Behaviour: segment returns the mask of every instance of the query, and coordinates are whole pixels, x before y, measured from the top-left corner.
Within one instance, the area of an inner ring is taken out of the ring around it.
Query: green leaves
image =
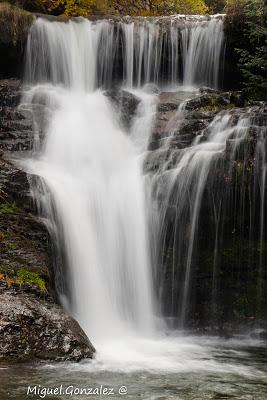
[[[239,55],[239,61],[238,65],[243,76],[244,80],[243,84],[246,91],[253,98],[261,100],[267,99],[267,27],[266,23],[267,17],[267,7],[264,2],[264,0],[246,0],[243,9],[244,16],[242,30],[241,46],[235,50]]]

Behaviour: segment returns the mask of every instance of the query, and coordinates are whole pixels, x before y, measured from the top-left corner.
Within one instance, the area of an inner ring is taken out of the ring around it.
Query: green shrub
[[[236,52],[238,57],[238,67],[241,72],[243,79],[243,87],[248,96],[254,99],[263,100],[267,100],[267,27],[266,23],[267,17],[267,6],[264,0],[228,0],[226,9],[227,13],[227,20],[232,28],[232,33],[235,37],[234,43]]]

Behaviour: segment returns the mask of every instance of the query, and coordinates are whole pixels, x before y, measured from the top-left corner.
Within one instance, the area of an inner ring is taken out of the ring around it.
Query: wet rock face
[[[21,151],[27,151],[32,149],[32,123],[31,116],[25,112],[22,111],[17,108],[19,104],[22,91],[22,86],[21,81],[14,79],[6,79],[4,80],[0,80],[0,151],[8,152]]]
[[[6,273],[13,276],[19,268],[26,268],[30,271],[36,271],[43,276],[48,283],[50,279],[49,269],[50,263],[49,259],[48,238],[48,234],[44,226],[32,213],[34,211],[29,191],[29,185],[26,173],[20,170],[10,163],[0,158],[0,190],[1,194],[0,203],[0,251],[1,255],[0,268],[0,273]]]
[[[131,125],[133,119],[136,114],[138,106],[141,100],[133,94],[125,90],[119,90],[113,89],[115,90],[109,90],[105,92],[105,94],[118,114],[119,121],[125,129],[129,129]]]
[[[39,298],[32,294],[11,290],[7,291],[2,289],[0,292],[0,331],[1,335],[0,360],[10,360],[14,359],[22,361],[33,360],[74,361],[78,361],[84,358],[92,358],[95,350],[78,323],[62,311],[61,307],[50,301]]]
[[[208,89],[202,89],[200,93],[196,92],[191,99],[184,102],[188,95],[187,93],[175,92],[164,92],[159,95],[159,101],[153,130],[148,149],[154,151],[162,148],[168,137],[168,148],[174,150],[182,149],[190,145],[196,136],[200,134],[208,125],[212,120],[219,109],[223,109],[229,106],[230,102],[230,93],[227,93],[219,95],[217,91]],[[151,154],[148,158],[148,163],[151,158]],[[183,109],[179,110],[182,105]]]
[[[47,283],[51,282],[48,239],[48,234],[45,227],[38,219],[35,214],[35,208],[30,193],[29,176],[20,168],[6,158],[15,158],[18,151],[20,153],[31,149],[32,128],[30,119],[28,119],[16,108],[19,104],[22,86],[20,81],[13,79],[0,81],[0,113],[2,117],[0,120],[0,148],[5,159],[0,157],[0,250],[1,254],[0,265],[0,273],[10,276],[14,276],[19,269],[25,268],[29,271],[36,272],[42,276]]]
[[[245,101],[242,92],[220,92],[213,89],[206,88],[202,88],[192,96],[192,98],[183,103],[187,97],[189,93],[175,92],[164,92],[160,93],[156,117],[153,131],[149,146],[149,150],[153,151],[161,148],[167,137],[172,136],[167,146],[171,149],[182,149],[190,145],[196,136],[198,136],[209,124],[214,118],[217,113],[223,110],[235,109],[235,107],[244,107]],[[183,104],[183,109],[179,112],[179,107]]]
[[[177,101],[176,111],[173,105],[177,99],[175,94],[164,95],[160,104],[152,137],[154,141],[145,161],[145,173],[154,174],[159,184],[155,191],[159,204],[164,203],[168,189],[165,172],[176,167],[178,158],[186,147],[190,146],[196,136],[201,134],[200,142],[206,140],[210,130],[206,128],[218,112],[229,113],[232,126],[236,125],[241,116],[248,120],[246,137],[241,141],[231,136],[226,143],[226,148],[214,162],[208,176],[203,195],[199,216],[196,244],[191,265],[191,288],[186,326],[194,331],[216,334],[231,334],[257,328],[266,329],[266,313],[267,307],[266,298],[266,268],[259,273],[259,259],[264,266],[267,260],[266,231],[264,231],[262,244],[259,243],[260,208],[267,209],[267,197],[262,204],[262,170],[261,161],[265,156],[256,154],[267,135],[266,124],[266,104],[260,103],[250,107],[238,108],[241,100],[239,93],[221,93],[213,91],[200,94],[185,103],[183,112],[179,114],[178,108],[181,102]],[[177,197],[174,186],[174,195],[169,198],[166,211],[162,221],[166,233],[159,258],[158,271],[164,271],[164,278],[160,285],[162,295],[163,312],[179,326],[179,297],[183,291],[182,263],[178,264],[177,260],[181,247],[176,236],[180,226],[185,227],[181,236],[187,243],[191,227],[191,219],[183,220],[183,215],[177,218]],[[215,253],[215,226],[218,231],[219,243]],[[262,290],[262,300],[259,302],[259,290]],[[238,145],[237,149],[233,155],[233,149]],[[171,133],[167,135],[171,125]],[[265,152],[267,151],[265,140]]]
[[[24,361],[36,359],[61,361],[65,360],[78,361],[83,358],[91,358],[94,352],[94,348],[76,321],[69,317],[59,305],[54,302],[54,280],[50,257],[49,235],[45,227],[32,212],[34,211],[29,192],[29,183],[25,173],[7,161],[0,158],[0,309],[0,333],[1,337],[0,354],[0,361],[14,359]]]

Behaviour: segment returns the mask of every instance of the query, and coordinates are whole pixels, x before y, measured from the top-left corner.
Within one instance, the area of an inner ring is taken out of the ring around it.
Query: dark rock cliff
[[[15,77],[13,76],[21,77],[24,69],[22,68],[23,62],[26,39],[32,22],[34,18],[32,14],[16,7],[11,6],[7,3],[0,3],[0,57],[1,61],[0,78],[7,77]]]
[[[201,94],[186,102],[182,116],[176,111],[183,100],[180,93],[161,93],[149,151],[144,164],[145,172],[156,177],[161,183],[157,193],[159,204],[165,201],[166,193],[164,189],[164,182],[166,170],[172,171],[177,165],[177,159],[183,150],[190,145],[198,135],[205,142],[209,124],[218,113],[230,115],[233,127],[241,116],[248,119],[249,129],[243,141],[228,139],[226,149],[214,163],[210,169],[200,208],[196,243],[194,247],[191,269],[191,277],[186,326],[195,330],[230,334],[240,330],[266,329],[267,302],[267,281],[266,268],[267,254],[266,229],[263,225],[260,239],[261,209],[267,209],[266,188],[264,177],[264,150],[266,152],[266,122],[267,110],[265,102],[246,107],[241,92],[220,92],[203,90]],[[169,199],[166,214],[162,222],[166,233],[158,257],[158,283],[163,306],[163,313],[171,319],[175,325],[179,326],[179,315],[184,282],[184,265],[178,265],[177,229],[181,234],[185,243],[189,240],[191,222],[177,220],[177,199],[174,186],[174,194]],[[238,146],[236,151],[232,154],[232,147]],[[181,223],[185,230],[181,233]],[[263,153],[259,155],[259,147]]]
[[[61,306],[57,304],[51,260],[51,250],[48,233],[43,223],[37,218],[35,208],[30,193],[29,179],[33,179],[17,165],[18,160],[26,156],[28,152],[32,150],[32,124],[30,116],[18,110],[22,87],[21,82],[14,79],[0,81],[0,239],[0,331],[1,335],[0,360],[18,360],[41,359],[61,361],[66,360],[78,361],[83,358],[92,358],[95,350],[78,323],[65,313]]]

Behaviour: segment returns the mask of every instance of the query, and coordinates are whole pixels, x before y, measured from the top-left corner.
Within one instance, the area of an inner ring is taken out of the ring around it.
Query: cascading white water
[[[107,98],[96,88],[111,87],[116,59],[122,59],[123,63],[121,78],[128,88],[145,83],[159,83],[164,73],[164,57],[168,55],[167,75],[171,74],[171,84],[177,84],[179,77],[179,50],[185,64],[190,57],[190,66],[196,53],[196,65],[186,83],[191,86],[198,81],[194,70],[200,65],[200,52],[204,53],[207,58],[202,73],[202,83],[217,85],[217,76],[219,65],[218,54],[220,54],[223,37],[220,19],[214,18],[209,20],[202,18],[190,21],[189,28],[172,19],[166,24],[167,40],[164,34],[162,22],[141,20],[122,22],[117,25],[107,21],[92,22],[82,19],[61,23],[37,19],[31,28],[27,48],[26,79],[29,84],[34,84],[26,94],[23,101],[34,113],[36,130],[35,139],[36,159],[30,163],[35,173],[42,177],[53,199],[60,231],[57,236],[64,247],[70,271],[70,290],[69,307],[91,337],[98,336],[104,332],[108,321],[109,333],[128,328],[153,330],[155,308],[153,296],[147,221],[140,155],[146,150],[155,111],[155,96],[145,93],[137,93],[141,100],[129,137],[124,134],[114,118]],[[214,32],[221,39],[219,44],[207,42],[207,36]],[[122,51],[119,55],[120,34],[123,41]],[[45,106],[44,117],[40,119],[40,109]],[[41,136],[45,136],[44,144],[40,147]],[[43,204],[49,203],[46,195]]]
[[[184,73],[183,84],[186,86],[192,86],[197,83],[201,85],[206,83],[209,86],[214,87],[218,87],[218,78],[220,58],[223,42],[223,21],[214,19],[205,26],[197,25],[191,28],[186,28],[181,31],[182,39],[183,69]]]
[[[188,87],[203,85],[218,88],[219,78],[220,56],[222,52],[224,36],[223,33],[223,21],[219,18],[214,17],[207,21],[201,17],[195,20],[189,18],[189,24],[184,24],[183,19],[172,19],[164,24],[164,18],[153,22],[144,19],[138,20],[136,24],[132,22],[128,24],[121,22],[121,27],[123,34],[124,52],[124,81],[128,87],[132,87],[136,83],[138,87],[143,83],[147,83],[152,82],[158,85],[162,80],[165,74],[165,84],[174,85],[181,84]]]
[[[171,75],[170,83],[177,86],[181,65],[178,52],[182,49],[182,58],[193,60],[195,54],[196,66],[192,68],[186,84],[193,85],[199,83],[217,86],[220,47],[222,43],[222,31],[220,19],[190,21],[190,28],[172,22],[166,38],[160,25],[151,21],[120,23],[119,28],[107,21],[93,23],[83,19],[66,23],[51,22],[37,18],[31,29],[27,51],[27,81],[30,85],[24,96],[22,106],[32,110],[36,129],[34,158],[27,162],[27,169],[40,176],[44,182],[46,189],[41,200],[50,224],[57,232],[58,246],[63,248],[69,270],[67,300],[63,299],[64,304],[78,320],[99,351],[99,359],[111,363],[115,360],[124,368],[124,362],[136,361],[137,367],[160,363],[159,367],[176,370],[181,347],[175,345],[173,339],[159,340],[154,338],[156,308],[153,292],[150,250],[156,244],[149,242],[148,228],[150,220],[147,209],[144,179],[142,175],[142,155],[146,150],[156,109],[156,95],[149,93],[149,88],[139,89],[143,83],[160,83],[165,67]],[[188,296],[191,261],[200,203],[211,162],[225,147],[227,138],[236,131],[229,127],[229,114],[215,120],[210,127],[210,132],[207,143],[195,142],[181,154],[174,169],[170,173],[169,192],[175,182],[179,181],[178,204],[179,213],[184,211],[188,190],[193,190],[192,227],[188,243],[181,319],[184,319]],[[118,54],[118,38],[121,33],[123,38],[122,59],[123,63],[121,80],[141,100],[129,132],[123,131],[107,98],[98,88],[108,88],[113,84],[114,68]],[[216,29],[221,40],[217,50],[215,41],[210,45],[206,38]],[[183,117],[184,109],[181,105],[177,113],[176,125]],[[166,53],[170,54],[170,63],[164,67],[161,63]],[[196,73],[196,68],[203,64],[201,80]],[[208,58],[204,61],[200,59],[201,51]],[[182,29],[188,29],[184,36],[188,39],[183,38]],[[49,208],[50,197],[54,206]],[[175,354],[173,358],[169,359],[169,353]],[[40,119],[40,109],[44,114]]]
[[[208,19],[204,17],[194,18],[178,16],[172,19],[136,19],[116,24],[105,20],[94,23],[81,18],[67,23],[54,22],[49,24],[43,20],[39,19],[33,24],[28,42],[26,73],[30,83],[50,82],[79,87],[86,90],[98,87],[105,88],[111,87],[115,80],[122,81],[128,88],[139,87],[146,83],[162,84],[174,86],[183,85],[190,87],[204,85],[217,88],[219,83],[220,56],[222,52],[224,39],[223,30],[223,22],[220,16]]]
[[[128,330],[153,331],[154,308],[145,205],[145,200],[141,164],[138,157],[138,147],[134,143],[138,135],[133,135],[133,141],[120,128],[107,98],[99,91],[94,90],[96,86],[97,48],[103,30],[106,26],[105,22],[94,25],[88,21],[63,23],[52,23],[39,19],[33,26],[28,45],[28,81],[36,79],[43,83],[49,77],[52,83],[33,86],[25,95],[22,103],[34,110],[41,103],[46,107],[45,115],[48,120],[47,126],[39,126],[39,131],[45,129],[45,143],[37,150],[36,159],[29,162],[29,167],[44,180],[49,192],[52,193],[54,205],[61,228],[60,241],[64,246],[70,273],[70,290],[69,307],[90,337],[99,339],[102,335],[111,337]],[[42,55],[38,62],[34,58],[38,52]],[[44,203],[48,203],[48,198],[44,198]]]
[[[196,242],[201,208],[203,204],[203,195],[207,185],[208,176],[212,174],[212,169],[216,166],[216,162],[225,150],[229,138],[233,144],[228,154],[231,161],[229,165],[233,163],[238,147],[246,137],[252,124],[250,114],[241,115],[237,122],[233,120],[232,112],[223,112],[218,114],[205,131],[198,135],[189,147],[172,151],[174,156],[167,159],[162,165],[157,174],[152,175],[152,186],[155,190],[162,185],[162,178],[164,178],[163,188],[165,188],[164,201],[161,201],[159,210],[160,220],[159,235],[163,244],[166,239],[166,223],[170,205],[175,208],[174,224],[175,228],[172,260],[173,258],[172,291],[175,286],[174,270],[180,286],[179,299],[175,298],[172,292],[170,309],[178,309],[177,316],[179,326],[184,327],[190,304],[190,291],[191,287],[193,254],[197,246]],[[175,117],[176,121],[184,115],[186,106],[186,101],[180,105]],[[258,143],[258,160],[264,164],[264,157],[262,157],[262,139]],[[170,137],[165,140],[164,146],[168,149],[173,134],[170,129]],[[262,171],[262,180],[266,179],[264,167],[259,169]],[[261,182],[261,192],[263,197],[265,184]],[[215,238],[215,250],[214,257],[216,257],[217,246]],[[179,131],[179,123],[176,122],[176,126]],[[262,225],[264,217],[260,216]],[[265,200],[261,198],[261,205]],[[164,281],[164,271],[162,275]],[[216,230],[218,225],[216,221]]]

